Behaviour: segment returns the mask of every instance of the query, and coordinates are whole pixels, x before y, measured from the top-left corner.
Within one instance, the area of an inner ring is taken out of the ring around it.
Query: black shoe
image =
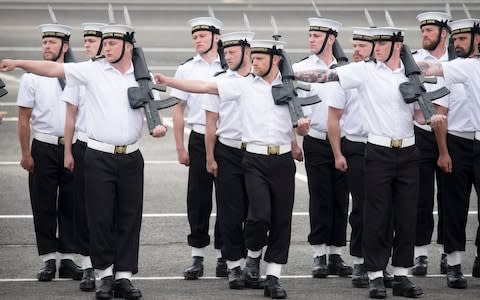
[[[392,294],[395,296],[401,296],[411,298],[417,298],[422,296],[423,294],[423,290],[419,287],[418,287],[414,284],[405,276],[394,276],[394,280],[392,284]]]
[[[187,280],[197,280],[198,278],[203,276],[204,272],[204,268],[203,264],[204,258],[199,256],[193,256],[193,262],[191,266],[184,270],[184,278]]]
[[[480,278],[480,257],[478,256],[477,255],[474,261],[472,272],[472,277]]]
[[[347,277],[351,275],[353,270],[351,266],[346,265],[340,255],[336,254],[330,254],[328,257],[328,267],[327,265],[329,275],[337,275],[341,277]]]
[[[326,278],[328,274],[328,271],[326,261],[326,255],[321,255],[323,256],[316,256],[313,261],[312,272],[312,276],[315,278]]]
[[[56,269],[56,261],[55,259],[51,259],[44,262],[44,266],[42,267],[37,275],[38,282],[39,281],[52,281],[54,277],[55,279]]]
[[[443,253],[441,255],[440,269],[440,273],[443,274],[447,274],[448,267],[447,260],[447,255]]]
[[[382,277],[378,277],[378,278],[369,281],[369,297],[372,298],[378,299],[382,299],[386,298],[386,289],[384,285],[384,282]]]
[[[264,295],[265,297],[269,297],[273,299],[284,299],[288,296],[284,288],[280,286],[278,278],[272,275],[267,275],[266,282],[265,280]]]
[[[63,259],[60,261],[59,274],[59,278],[67,278],[75,280],[81,280],[83,276],[83,270],[70,259]]]
[[[383,272],[383,278],[384,284],[386,288],[392,288],[393,280],[394,280],[394,276],[391,273],[390,274],[386,268]]]
[[[106,276],[100,280],[100,285],[96,291],[96,299],[112,299],[113,297],[113,289],[114,283],[113,276]]]
[[[217,260],[216,267],[216,277],[228,277],[228,270],[227,266],[226,259],[222,258],[218,258]]]
[[[142,293],[141,292],[138,288],[134,287],[130,280],[125,278],[121,278],[123,279],[119,279],[115,280],[114,291],[115,298],[122,298],[130,300],[140,299],[142,297]]]
[[[88,268],[83,271],[83,276],[82,278],[79,286],[81,291],[85,291],[87,292],[95,290],[95,276],[94,269],[92,268]]]
[[[461,266],[459,263],[458,265],[452,266],[448,266],[447,273],[447,286],[451,288],[462,289],[468,288],[467,287],[467,282],[462,272],[461,271]]]
[[[428,261],[427,256],[419,256],[415,258],[415,264],[413,268],[412,269],[412,275],[417,276],[425,276],[427,273]]]
[[[245,286],[245,281],[243,276],[243,272],[240,266],[238,266],[234,268],[229,270],[228,274],[229,288],[232,289],[243,289]]]
[[[261,257],[253,258],[247,256],[245,263],[245,266],[243,270],[243,274],[245,282],[245,285],[247,288],[260,289],[264,287],[264,282],[260,278],[260,263]]]
[[[364,268],[364,264],[354,264],[352,275],[352,286],[358,288],[365,288],[369,286],[369,281],[367,272]]]

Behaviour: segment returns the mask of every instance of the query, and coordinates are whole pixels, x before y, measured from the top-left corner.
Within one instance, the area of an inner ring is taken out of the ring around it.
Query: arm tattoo
[[[339,81],[339,79],[337,71],[334,69],[332,69],[328,71],[327,76],[327,81]]]
[[[338,75],[336,71],[337,70],[311,70],[313,71],[308,71],[296,72],[294,77],[298,80],[306,82],[315,83],[324,83],[328,81],[338,81]]]

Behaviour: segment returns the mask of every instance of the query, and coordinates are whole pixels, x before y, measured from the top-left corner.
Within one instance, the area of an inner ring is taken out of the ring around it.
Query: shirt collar
[[[323,67],[330,68],[332,65],[337,64],[337,61],[335,57],[332,57],[332,62],[331,64],[327,66],[325,62],[318,57],[317,55],[313,54],[312,56],[315,64]]]
[[[194,62],[198,62],[200,61],[206,64],[208,64],[202,57],[200,54],[198,54],[194,56],[193,60]],[[212,62],[215,63],[217,63],[217,61],[220,65],[220,57],[217,55],[216,59]]]
[[[378,69],[383,68],[390,71],[390,72],[395,73],[405,73],[404,69],[404,65],[402,61],[400,59],[400,67],[394,70],[392,70],[384,63],[377,60],[376,63],[376,68]]]
[[[103,59],[104,66],[104,70],[113,70],[120,73],[117,69],[112,66],[108,61],[104,60]],[[129,74],[134,72],[134,70],[133,63],[130,63],[130,67],[129,68],[125,74]]]

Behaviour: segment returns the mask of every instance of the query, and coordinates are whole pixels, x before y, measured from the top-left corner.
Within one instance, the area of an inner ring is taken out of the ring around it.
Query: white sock
[[[255,251],[248,249],[248,253],[247,255],[252,258],[257,258],[261,256],[262,254],[262,250]]]
[[[408,274],[408,268],[400,267],[398,267],[392,266],[392,274],[395,276],[407,276]]]
[[[85,270],[93,267],[92,266],[92,265],[90,256],[83,256],[82,254],[81,259],[81,265],[83,270]]]
[[[327,247],[326,244],[322,244],[320,245],[312,245],[313,249],[313,257],[321,256],[326,255],[327,251]]]
[[[227,266],[229,270],[231,270],[237,267],[241,266],[241,259],[239,260],[233,261],[227,260]]]
[[[447,254],[447,262],[448,266],[454,266],[460,264],[461,264],[462,260],[462,252],[460,251],[454,251],[454,252]]]
[[[105,269],[102,270],[98,269],[94,270],[97,272],[98,276],[100,279],[104,278],[108,276],[113,276],[113,265],[111,265]]]
[[[281,264],[273,263],[267,263],[266,270],[266,275],[272,275],[278,278],[280,278],[282,266]]]
[[[217,259],[222,258],[222,253],[220,249],[215,249],[216,253],[216,257]]]
[[[72,253],[59,253],[60,258],[61,260],[68,259],[73,261],[74,259],[74,254]]]
[[[201,257],[205,257],[206,255],[206,247],[200,248],[198,248],[192,247],[192,257],[196,256]]]
[[[127,271],[124,271],[120,272],[116,272],[115,275],[115,280],[120,279],[126,279],[131,280],[132,276],[132,272]]]
[[[356,265],[364,264],[364,259],[365,258],[361,257],[352,256],[352,262],[355,266]]]
[[[51,252],[53,253],[43,254],[45,255],[40,255],[40,259],[41,258],[43,262],[45,262],[49,260],[54,259],[56,260],[57,258],[57,253],[55,252]]]
[[[342,253],[343,247],[331,246],[329,246],[328,252],[329,254],[333,254],[342,255]]]
[[[382,278],[383,276],[383,270],[380,271],[368,272],[367,271],[369,279],[369,280],[373,280],[377,278]]]
[[[415,246],[414,251],[414,258],[416,258],[420,256],[424,256],[428,257],[428,245],[423,245],[425,246]]]

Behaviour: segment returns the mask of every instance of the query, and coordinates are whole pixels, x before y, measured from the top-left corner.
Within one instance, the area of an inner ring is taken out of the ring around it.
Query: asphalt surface
[[[139,272],[134,278],[135,285],[141,289],[145,299],[264,299],[262,290],[229,290],[226,279],[214,278],[215,254],[211,246],[205,261],[205,277],[197,281],[183,281],[182,270],[190,264],[190,250],[185,239],[189,231],[186,215],[186,196],[187,168],[177,163],[174,140],[171,128],[166,137],[154,140],[145,130],[140,146],[145,159],[145,182],[144,215],[141,237]],[[122,20],[121,6],[126,3],[129,8],[139,47],[143,46],[151,71],[173,75],[177,65],[193,55],[187,19],[207,15],[207,5],[211,5],[225,26],[224,32],[243,30],[243,12],[247,13],[253,30],[257,32],[257,38],[271,38],[270,15],[275,16],[281,34],[288,44],[286,48],[294,61],[308,55],[307,40],[307,18],[315,15],[309,1],[266,0],[262,1],[229,0],[189,1],[148,0],[124,1],[112,1],[118,21]],[[5,81],[9,94],[0,99],[0,111],[8,112],[0,129],[0,299],[93,299],[95,294],[80,292],[77,281],[57,280],[47,283],[36,282],[35,275],[41,265],[36,249],[26,173],[19,165],[20,151],[16,132],[17,124],[17,109],[15,105],[21,71],[17,70],[0,76]],[[289,262],[283,269],[281,283],[286,288],[289,299],[367,299],[369,290],[351,288],[351,280],[334,276],[323,279],[311,279],[312,250],[306,239],[309,231],[308,208],[308,195],[305,172],[303,163],[297,163],[296,190]],[[407,28],[406,41],[413,50],[421,46],[415,15],[426,10],[443,10],[444,4],[437,1],[389,1],[387,5],[375,0],[367,1],[316,1],[326,4],[319,7],[323,16],[341,21],[344,25],[338,37],[347,54],[351,54],[350,40],[351,26],[367,26],[363,13],[363,7],[368,7],[378,26],[386,25],[383,10],[388,8],[397,26]],[[41,59],[40,35],[36,25],[50,22],[45,1],[24,0],[16,1],[0,1],[0,58]],[[465,291],[446,288],[446,279],[439,271],[439,253],[435,244],[430,245],[429,272],[427,277],[411,279],[425,291],[424,299],[478,299],[480,295],[480,280],[470,276],[475,252],[474,240],[478,223],[477,216],[478,198],[472,193],[467,228],[467,243],[463,266],[469,286]],[[106,2],[89,0],[79,1],[48,0],[55,9],[58,21],[74,27],[71,42],[78,60],[85,59],[82,50],[81,22],[107,21]],[[480,1],[465,1],[473,17],[480,17]],[[451,2],[453,18],[465,18],[460,2]],[[346,262],[351,263],[347,244],[343,254]],[[169,120],[170,110],[161,112]],[[387,298],[393,298],[389,289]]]

